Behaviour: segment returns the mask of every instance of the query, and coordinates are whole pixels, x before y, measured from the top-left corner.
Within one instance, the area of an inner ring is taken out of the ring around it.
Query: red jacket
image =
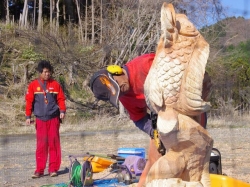
[[[144,83],[147,75],[154,59],[155,55],[156,54],[150,53],[152,54],[145,54],[141,56],[135,58],[129,62],[125,64],[123,68],[127,71],[129,79],[130,86],[130,90],[126,94],[119,97],[119,99],[128,112],[132,121],[137,121],[141,119],[145,116],[147,115],[147,105],[145,100],[144,91]]]
[[[133,122],[138,122],[138,121],[143,119],[147,114],[147,110],[148,108],[145,100],[144,89],[144,84],[146,77],[153,62],[155,56],[154,52],[150,54],[145,54],[137,57],[125,64],[123,68],[127,71],[129,79],[130,86],[130,90],[126,94],[119,97],[120,102],[121,102],[128,112],[131,120],[135,121]],[[199,123],[200,121],[201,126],[206,127],[207,120],[206,113],[202,113],[200,117],[201,117]]]
[[[31,118],[32,111],[38,119],[44,120],[48,120],[52,118],[60,115],[60,113],[66,113],[65,97],[62,89],[59,83],[56,81],[52,79],[46,81],[46,88],[48,92],[44,93],[43,89],[39,83],[37,79],[36,79],[29,84],[27,92],[25,97],[26,103],[26,118]],[[45,95],[49,103],[45,104],[45,100]],[[43,80],[41,82],[44,84]]]

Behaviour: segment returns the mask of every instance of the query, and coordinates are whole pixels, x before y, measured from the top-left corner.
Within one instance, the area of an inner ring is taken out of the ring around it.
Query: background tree
[[[53,26],[54,26],[53,23],[53,19],[54,15],[52,14],[54,14],[55,4],[54,0],[50,0],[50,16],[49,14],[50,20],[50,30],[52,34]]]
[[[5,2],[5,6],[4,5],[0,5],[0,6],[6,7],[6,24],[10,24],[10,19],[9,6],[8,0],[6,0],[2,2]],[[3,12],[4,14],[4,9]]]
[[[20,17],[19,24],[21,25],[19,25],[21,29],[27,29],[27,24],[28,24],[27,20],[28,14],[28,0],[24,0],[24,4],[22,14],[21,12]]]
[[[91,16],[92,20],[91,18],[92,22],[92,30],[91,39],[91,43],[94,44],[95,38],[95,2],[96,1],[92,0],[91,7],[91,12],[92,12]]]
[[[85,15],[84,13],[85,17],[85,25],[84,30],[85,38],[85,42],[87,42],[88,30],[88,7],[89,3],[88,5],[88,0],[86,0],[85,3]]]
[[[80,11],[81,13],[79,1],[78,0],[74,0],[76,5],[78,18],[79,26],[79,34],[80,42],[83,43],[84,41],[83,31],[82,22],[81,16]]]
[[[43,21],[42,21],[43,7],[43,0],[39,0],[38,16],[38,22],[37,29],[38,31],[42,31],[42,27]]]
[[[33,29],[34,29],[36,25],[36,16],[37,8],[36,10],[37,5],[37,1],[35,0],[34,0],[33,5],[33,25],[32,23]]]

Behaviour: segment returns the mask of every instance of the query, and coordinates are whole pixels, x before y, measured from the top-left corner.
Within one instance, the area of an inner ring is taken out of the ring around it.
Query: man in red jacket
[[[32,176],[32,178],[38,178],[43,176],[48,156],[49,154],[49,160],[48,171],[51,177],[57,176],[57,171],[59,170],[61,162],[61,152],[59,130],[60,124],[60,120],[64,118],[66,110],[65,97],[62,89],[59,83],[51,78],[51,76],[53,69],[49,61],[42,60],[38,64],[37,70],[39,73],[39,78],[33,81],[29,84],[27,92],[25,97],[26,101],[26,124],[29,125],[31,124],[31,116],[33,111],[36,121],[35,120],[36,127],[36,137],[37,141],[36,146],[36,168],[35,172]]]
[[[147,112],[148,108],[145,100],[144,89],[144,83],[155,56],[155,53],[145,54],[134,59],[127,63],[120,69],[115,66],[110,66],[106,69],[103,69],[95,73],[91,78],[90,83],[90,87],[96,98],[100,100],[108,101],[114,106],[118,108],[118,98],[128,112],[130,118],[138,128],[146,133],[150,136],[150,143],[148,153],[148,161],[139,181],[138,186],[142,186],[144,184],[146,176],[149,170],[152,165],[161,155],[158,151],[153,139],[153,130],[151,116]],[[210,77],[205,80],[208,81],[205,85],[203,92],[204,96],[202,97],[207,97],[210,90]],[[206,126],[206,115],[204,112],[201,116],[197,117],[197,121],[204,127]]]

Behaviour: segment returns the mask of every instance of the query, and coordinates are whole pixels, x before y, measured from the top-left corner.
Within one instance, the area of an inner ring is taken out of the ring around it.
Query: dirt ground
[[[35,169],[35,135],[0,136],[0,186],[9,187],[7,186],[24,187],[39,187],[54,184],[69,183],[69,174],[68,169],[70,165],[69,155],[73,155],[77,157],[80,162],[83,162],[82,157],[86,152],[102,154],[105,155],[111,153],[116,155],[119,147],[141,147],[147,150],[149,141],[148,136],[136,129],[124,131],[113,131],[85,132],[65,133],[61,134],[62,158],[62,164],[59,172],[59,176],[52,178],[45,173],[44,177],[37,179],[30,179]],[[220,151],[222,158],[222,172],[228,176],[250,183],[250,135],[250,128],[224,128],[212,128],[208,130],[214,139],[214,147]],[[110,173],[106,172],[94,174],[94,178],[99,178],[105,176]]]

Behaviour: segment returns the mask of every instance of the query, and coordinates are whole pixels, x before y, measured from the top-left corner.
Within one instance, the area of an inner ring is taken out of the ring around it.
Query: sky
[[[236,17],[241,16],[245,18],[246,19],[250,19],[250,0],[220,0],[224,8],[227,8],[228,17],[234,16]]]

